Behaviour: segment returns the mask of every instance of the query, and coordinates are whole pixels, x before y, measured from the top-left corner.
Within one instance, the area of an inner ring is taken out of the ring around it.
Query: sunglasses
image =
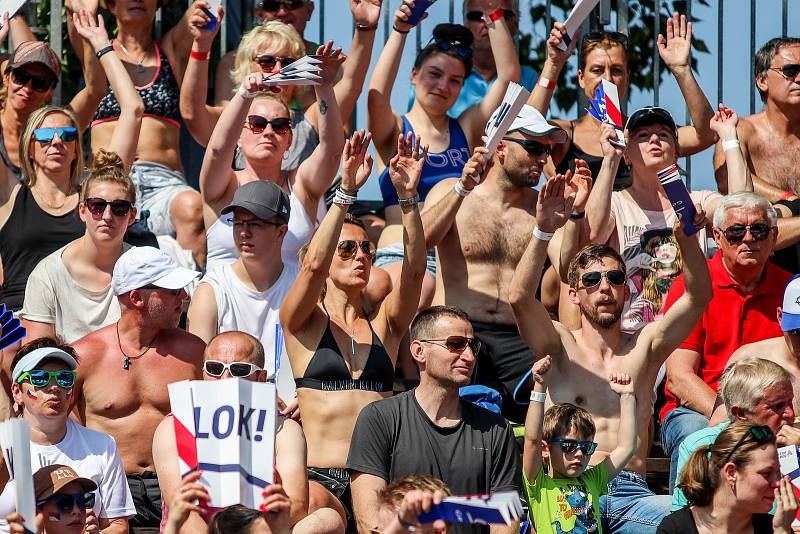
[[[183,288],[173,289],[161,287],[153,284],[148,284],[137,289],[141,290],[153,290],[165,292],[173,296],[179,296],[184,289]]]
[[[29,383],[35,387],[40,388],[46,387],[51,381],[54,378],[58,386],[65,389],[70,389],[74,387],[77,372],[73,370],[50,371],[46,370],[33,370],[25,372],[18,378],[17,383],[22,383],[24,379],[28,379]]]
[[[474,22],[479,22],[483,20],[484,14],[482,11],[468,11],[465,16],[466,20]],[[505,20],[513,20],[516,16],[514,11],[509,9],[503,9],[503,16]]]
[[[599,285],[604,277],[607,280],[609,284],[616,286],[623,286],[626,282],[626,274],[621,270],[615,269],[603,272],[599,271],[589,271],[582,274],[581,279],[582,284],[587,288],[592,288]]]
[[[34,136],[37,141],[41,143],[51,143],[57,133],[61,142],[69,142],[77,140],[78,136],[78,131],[76,127],[62,127],[50,128],[44,127],[46,128],[38,128],[33,131]]]
[[[739,243],[743,241],[748,230],[754,240],[759,241],[767,239],[772,231],[772,227],[765,223],[756,223],[751,225],[735,224],[730,226],[726,229],[722,230],[723,234],[728,242],[732,244]]]
[[[439,339],[419,340],[419,341],[433,344],[447,349],[453,353],[462,353],[468,345],[475,356],[480,351],[481,345],[480,340],[473,338],[469,338],[462,336],[450,336],[445,339]]]
[[[259,5],[262,10],[268,12],[273,13],[278,11],[282,6],[288,10],[296,10],[306,4],[306,0],[263,0]]]
[[[771,67],[768,69],[781,73],[786,79],[790,80],[794,80],[800,73],[800,64],[786,64],[780,67]]]
[[[278,62],[284,67],[298,60],[297,58],[289,56],[277,56],[269,54],[263,54],[256,57],[255,60],[264,71],[273,71],[273,70]]]
[[[785,333],[794,336],[800,336],[800,329],[795,329],[793,330],[785,331]]]
[[[211,376],[218,377],[222,376],[227,369],[233,377],[247,377],[262,369],[261,368],[252,363],[240,362],[232,362],[228,364],[215,360],[208,360],[204,362],[204,369],[207,374]]]
[[[53,502],[61,512],[67,513],[72,511],[75,506],[84,510],[94,507],[95,501],[95,492],[86,492],[84,493],[58,493],[36,503],[37,507],[41,507],[49,502]]]
[[[444,52],[454,51],[461,59],[471,59],[473,54],[472,48],[459,41],[450,41],[443,39],[433,40],[432,38],[431,43],[432,41],[437,49]]]
[[[353,258],[356,254],[359,247],[365,255],[369,256],[372,261],[375,259],[376,247],[371,241],[367,240],[362,241],[350,240],[343,240],[337,244],[337,252],[341,259],[348,259]]]
[[[598,31],[591,31],[584,35],[583,39],[584,43],[593,43],[600,42],[606,39],[620,44],[627,49],[628,45],[628,37],[626,34],[614,31],[610,32]]]
[[[37,92],[43,93],[54,87],[55,83],[52,79],[42,77],[33,75],[23,70],[12,70],[11,75],[13,82],[20,86],[25,86],[30,82],[33,90]]]
[[[102,198],[93,197],[85,200],[85,206],[93,216],[99,217],[105,213],[107,207],[111,205],[111,211],[114,216],[127,216],[132,208],[132,202],[120,199],[109,201]]]
[[[263,133],[269,124],[270,125],[274,133],[281,135],[288,133],[291,129],[291,119],[282,117],[270,120],[258,115],[251,115],[247,117],[247,127],[256,135]]]
[[[739,448],[751,438],[759,445],[762,445],[775,439],[775,435],[770,427],[763,425],[757,425],[749,428],[748,432],[741,437],[724,459],[723,465],[727,463],[736,451]]]
[[[526,152],[533,156],[537,157],[551,154],[551,146],[548,144],[540,143],[536,141],[507,137],[501,138],[506,141],[510,141],[521,145]]]
[[[556,443],[561,447],[563,452],[570,454],[574,453],[579,450],[586,456],[592,455],[595,451],[598,443],[586,440],[578,440],[566,438],[555,438],[548,441],[551,443]]]

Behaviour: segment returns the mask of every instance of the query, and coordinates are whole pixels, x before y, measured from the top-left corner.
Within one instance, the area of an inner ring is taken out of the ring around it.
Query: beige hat
[[[60,464],[54,464],[39,469],[33,476],[35,497],[38,502],[44,500],[55,494],[71,482],[78,482],[86,493],[96,490],[97,486],[95,482],[89,479],[80,477],[71,467]]]

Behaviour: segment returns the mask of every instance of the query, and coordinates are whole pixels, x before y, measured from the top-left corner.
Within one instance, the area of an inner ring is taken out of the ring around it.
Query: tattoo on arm
[[[319,103],[319,110],[321,115],[325,115],[328,109],[328,106],[325,100],[321,100]]]

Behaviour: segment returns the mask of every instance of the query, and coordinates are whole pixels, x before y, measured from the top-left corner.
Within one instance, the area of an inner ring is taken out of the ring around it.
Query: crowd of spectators
[[[792,533],[800,492],[779,469],[778,447],[800,445],[800,107],[800,38],[772,38],[750,59],[764,110],[747,118],[705,96],[691,66],[692,22],[675,12],[653,45],[681,91],[691,124],[679,125],[665,108],[647,106],[624,117],[624,133],[591,115],[548,120],[558,78],[577,49],[581,91],[591,99],[602,80],[613,82],[624,100],[634,65],[625,35],[608,30],[570,36],[561,21],[551,28],[542,66],[521,66],[515,44],[522,14],[517,0],[463,0],[463,24],[438,24],[407,74],[398,72],[411,29],[412,0],[348,0],[355,31],[347,54],[334,42],[312,43],[304,35],[314,0],[258,0],[254,28],[212,68],[211,54],[225,10],[197,0],[160,39],[152,36],[158,0],[65,1],[69,38],[83,70],[82,89],[62,108],[48,103],[62,74],[60,58],[17,17],[2,16],[0,42],[10,35],[16,47],[0,68],[0,300],[22,321],[27,337],[2,351],[0,417],[28,421],[38,532],[173,533],[431,534],[773,532]],[[198,470],[181,476],[168,385],[176,381],[234,379],[276,384],[275,475],[258,509],[215,506]],[[509,525],[419,523],[417,517],[451,495],[487,494],[518,491],[526,505],[524,518]],[[661,171],[705,150],[714,150],[713,167],[692,172],[715,174],[717,190],[691,190],[695,215],[680,217],[658,178]],[[484,147],[490,119],[512,81],[530,89],[530,96],[494,150]],[[313,86],[275,85],[268,78],[307,54],[319,59],[319,80]],[[0,532],[27,532],[14,505],[16,483],[0,465]],[[181,162],[181,127],[206,149],[196,190],[187,182]],[[378,180],[384,208],[363,218],[358,191],[370,180]],[[367,80],[381,10],[392,13],[392,29]],[[406,109],[392,108],[396,77],[410,75],[413,89]],[[354,130],[350,120],[360,97],[366,96],[368,129]],[[659,455],[670,467],[662,488],[655,486]],[[112,40],[102,14],[116,21]]]

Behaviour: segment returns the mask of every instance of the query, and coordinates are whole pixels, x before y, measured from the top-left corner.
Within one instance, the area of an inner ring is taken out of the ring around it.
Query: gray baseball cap
[[[222,214],[230,213],[237,207],[247,210],[260,219],[267,220],[276,216],[288,224],[290,213],[290,205],[289,196],[277,185],[271,181],[257,180],[240,186],[236,191],[231,203],[222,210]]]

